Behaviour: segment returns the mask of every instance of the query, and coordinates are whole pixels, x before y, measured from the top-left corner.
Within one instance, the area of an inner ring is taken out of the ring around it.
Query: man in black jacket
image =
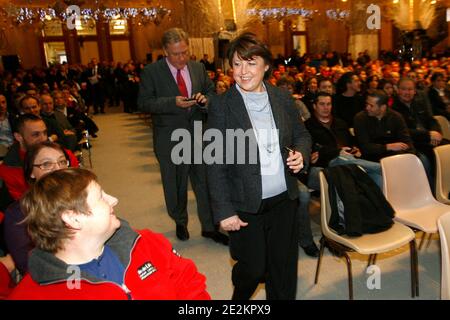
[[[372,161],[378,161],[382,158],[388,156],[405,153],[415,153],[415,149],[407,127],[402,115],[395,111],[388,108],[387,104],[389,98],[383,91],[375,91],[367,96],[366,105],[366,110],[359,113],[355,116],[354,123],[355,134],[361,150],[363,158]]]
[[[444,74],[437,72],[431,76],[432,85],[428,92],[428,96],[431,104],[434,115],[440,115],[446,117],[450,122],[450,92],[446,88],[446,80]]]
[[[416,87],[415,82],[411,79],[405,78],[400,80],[398,87],[398,97],[394,100],[393,109],[401,113],[409,129],[415,147],[417,151],[425,155],[430,163],[427,171],[431,186],[434,186],[433,178],[435,162],[433,148],[437,146],[450,143],[450,141],[444,139],[441,133],[441,129],[438,123],[433,117],[428,99],[425,95],[420,95],[416,94]]]
[[[320,92],[316,97],[313,105],[314,109],[314,114],[305,123],[306,127],[312,136],[313,144],[313,152],[311,156],[311,165],[317,167],[323,168],[345,164],[356,164],[362,166],[376,183],[381,187],[381,168],[379,164],[361,159],[361,152],[354,142],[347,125],[344,121],[332,115],[332,97],[328,93]],[[318,170],[311,169],[308,184],[312,187],[317,185],[318,175]]]

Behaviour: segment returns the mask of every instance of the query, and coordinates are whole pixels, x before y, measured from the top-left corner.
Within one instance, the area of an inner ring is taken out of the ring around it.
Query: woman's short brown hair
[[[251,60],[257,56],[261,57],[264,61],[269,67],[265,74],[264,78],[268,79],[272,72],[272,61],[273,59],[272,54],[268,47],[263,42],[258,39],[254,33],[247,32],[240,35],[231,41],[227,52],[227,56],[231,67],[233,68],[233,57],[236,52],[238,57],[245,60]]]
[[[91,182],[97,181],[96,175],[89,170],[76,168],[68,168],[54,171],[44,176],[34,184],[21,200],[21,207],[26,216],[25,221],[28,225],[28,231],[31,238],[37,248],[51,253],[55,253],[59,250],[63,249],[64,241],[71,238],[73,231],[66,225],[62,219],[62,214],[67,211],[72,211],[82,214],[91,214],[87,202],[87,188]]]

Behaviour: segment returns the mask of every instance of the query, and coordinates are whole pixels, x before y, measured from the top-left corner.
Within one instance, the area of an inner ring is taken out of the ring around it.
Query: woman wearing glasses
[[[23,275],[27,270],[28,256],[29,252],[32,248],[32,244],[27,232],[27,226],[23,222],[25,216],[20,207],[19,201],[16,201],[8,207],[5,213],[4,228],[6,246],[12,257],[18,271]],[[24,175],[27,182],[31,185],[45,175],[56,170],[63,169],[69,167],[70,163],[66,154],[63,150],[61,146],[53,142],[45,141],[31,147],[27,152],[24,161]]]

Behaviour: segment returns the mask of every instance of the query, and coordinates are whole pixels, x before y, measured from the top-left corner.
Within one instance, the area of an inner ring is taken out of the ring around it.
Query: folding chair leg
[[[89,148],[88,153],[88,155],[90,167],[92,169],[93,168],[92,165],[91,151]]]
[[[419,246],[419,250],[418,248],[419,252],[422,248],[424,242],[425,236],[426,238],[426,234],[427,233],[423,232]]]
[[[410,253],[411,273],[411,288],[412,292],[411,294],[413,298],[419,296],[419,286],[418,265],[417,252],[416,247],[415,240],[410,241]]]
[[[352,272],[352,268],[351,261],[347,253],[344,250],[343,255],[345,256],[347,265],[348,277],[349,298],[349,300],[353,300],[353,289]]]
[[[316,284],[318,283],[318,279],[319,275],[321,262],[324,250],[325,245],[325,241],[326,241],[324,237],[322,235],[322,238],[320,240],[320,247],[319,258],[317,264],[316,270],[315,281],[314,283]]]
[[[372,259],[373,255],[371,254],[370,253],[368,260],[367,269],[372,263]]]
[[[428,238],[426,248],[428,249],[429,246],[433,235],[434,234],[430,233]]]
[[[367,268],[372,265],[375,265],[376,261],[377,254],[370,254],[369,256]]]
[[[418,253],[414,242],[413,250],[414,248],[414,254],[415,270],[415,274],[416,278],[415,282],[416,288],[416,297],[420,296],[419,295],[419,272],[418,257]]]

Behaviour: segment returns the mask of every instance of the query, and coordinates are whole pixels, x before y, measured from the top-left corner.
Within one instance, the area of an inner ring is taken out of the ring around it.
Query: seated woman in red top
[[[9,299],[176,299],[211,299],[206,290],[205,277],[198,272],[193,262],[180,257],[165,238],[148,230],[136,232],[125,221],[117,219],[113,209],[119,200],[105,193],[97,181],[95,174],[85,169],[68,168],[49,173],[36,182],[20,202],[27,214],[26,222],[30,236],[35,245],[29,259],[29,272],[10,295]]]

